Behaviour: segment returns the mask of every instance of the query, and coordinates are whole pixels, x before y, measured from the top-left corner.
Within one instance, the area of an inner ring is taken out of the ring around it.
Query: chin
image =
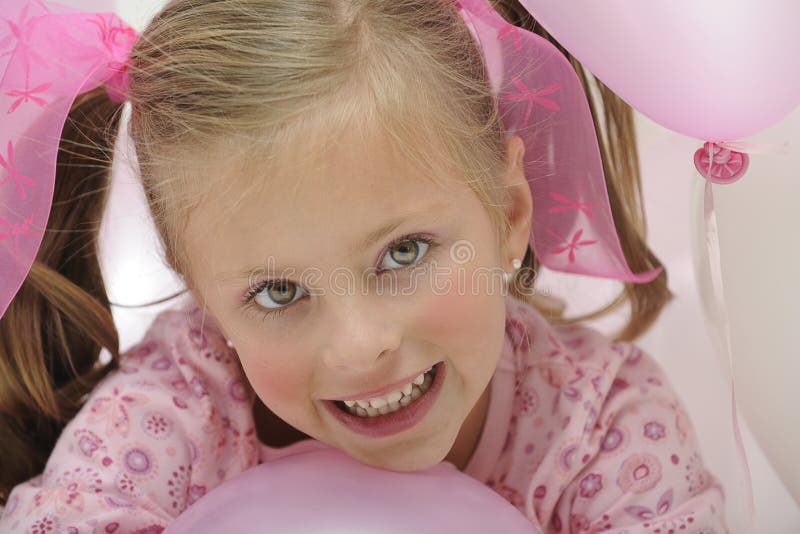
[[[373,467],[388,470],[403,472],[424,470],[432,467],[442,462],[447,455],[452,444],[448,446],[445,442],[441,447],[426,446],[400,445],[390,451],[383,451],[375,453],[345,450],[345,452],[360,462]]]

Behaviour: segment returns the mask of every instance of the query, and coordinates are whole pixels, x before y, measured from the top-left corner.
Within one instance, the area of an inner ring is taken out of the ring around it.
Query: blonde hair
[[[241,171],[278,159],[280,149],[312,128],[323,128],[326,135],[303,138],[324,148],[345,127],[366,135],[369,128],[380,128],[398,151],[432,181],[448,175],[462,175],[484,205],[500,233],[507,223],[504,214],[509,195],[496,181],[506,162],[504,133],[478,49],[450,0],[172,0],[147,27],[132,53],[130,93],[132,112],[129,131],[135,145],[144,191],[170,266],[192,285],[192,274],[182,238],[188,220],[213,188],[240,188],[244,199],[250,188],[263,187],[266,180],[212,182],[196,178],[203,164],[224,157]],[[118,341],[96,255],[96,240],[109,178],[110,154],[120,110],[100,88],[77,99],[62,139],[53,212],[34,268],[0,324],[0,501],[5,502],[12,487],[40,472],[60,432],[99,380],[117,366]],[[492,1],[505,18],[552,41],[572,63],[587,91],[598,134],[614,219],[628,263],[635,272],[662,265],[647,246],[632,110],[594,78],[514,1]],[[529,248],[512,294],[544,311],[553,322],[575,322],[607,313],[627,301],[632,306],[629,322],[614,339],[633,339],[648,329],[670,297],[665,272],[649,284],[627,284],[617,300],[587,317],[565,318],[561,306],[530,291],[539,264]],[[101,367],[97,359],[103,346],[112,353],[112,362]],[[69,247],[63,245],[67,234],[78,235]]]

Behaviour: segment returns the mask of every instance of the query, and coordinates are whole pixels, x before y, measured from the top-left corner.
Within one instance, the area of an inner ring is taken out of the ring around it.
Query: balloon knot
[[[711,182],[723,185],[735,182],[744,175],[749,165],[749,154],[732,150],[712,141],[708,141],[694,153],[695,166],[700,174]]]

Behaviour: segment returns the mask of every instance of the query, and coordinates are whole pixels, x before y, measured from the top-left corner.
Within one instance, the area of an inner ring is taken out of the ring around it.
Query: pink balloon
[[[555,2],[551,0],[520,0],[523,4],[550,33],[601,81],[637,110],[667,128],[699,139],[712,141],[740,139],[760,131],[778,122],[800,104],[800,35],[796,27],[800,14],[800,0],[725,1],[721,0],[576,0]]]
[[[540,533],[538,529],[510,503],[494,491],[445,462],[423,471],[399,472],[370,467],[333,448],[322,448],[288,456],[259,465],[220,485],[191,506],[165,529],[165,534],[187,534],[255,532],[290,534],[376,533],[381,534],[435,533],[452,532],[482,534],[492,531],[505,534]]]

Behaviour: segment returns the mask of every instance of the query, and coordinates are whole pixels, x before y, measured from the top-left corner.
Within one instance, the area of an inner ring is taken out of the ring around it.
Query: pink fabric
[[[110,98],[122,103],[128,58],[139,34],[113,13],[88,13],[71,7],[39,0],[0,0],[0,107],[0,251],[0,316],[1,318],[26,278],[37,255],[48,220],[53,198],[58,150],[66,118],[76,96],[106,83]]]
[[[465,471],[498,492],[545,532],[685,533],[725,533],[723,495],[714,477],[705,470],[694,432],[685,412],[655,361],[632,343],[614,343],[586,326],[553,328],[537,310],[508,297],[505,347],[492,382],[488,419],[476,449]],[[218,484],[259,463],[320,445],[311,439],[277,450],[257,441],[251,410],[255,399],[235,356],[209,318],[190,302],[186,306],[160,313],[141,342],[123,355],[121,369],[111,374],[92,392],[83,409],[65,428],[42,474],[14,488],[0,524],[3,533],[32,532],[102,533],[107,532],[159,532],[175,517]]]
[[[564,54],[548,40],[534,33],[507,22],[487,0],[454,0],[460,15],[480,47],[497,103],[506,136],[519,135],[524,145],[523,166],[533,200],[531,236],[530,241],[534,254],[545,267],[552,270],[640,283],[649,282],[661,273],[662,267],[634,274],[627,263],[616,230],[610,205],[596,131],[584,88],[574,68]]]
[[[536,309],[511,298],[507,300],[506,347],[492,381],[489,414],[478,448],[464,471],[500,493],[546,533],[580,532],[721,534],[728,531],[724,520],[724,494],[715,477],[705,469],[693,427],[685,411],[657,363],[633,343],[613,343],[597,331],[583,325],[552,327]]]

